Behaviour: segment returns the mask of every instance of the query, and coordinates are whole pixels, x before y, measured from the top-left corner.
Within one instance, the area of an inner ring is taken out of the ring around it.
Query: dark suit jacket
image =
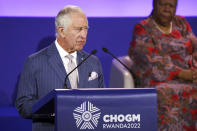
[[[54,43],[42,50],[28,57],[24,65],[23,70],[21,74],[18,88],[18,92],[16,102],[16,107],[19,113],[20,114],[25,118],[31,118],[32,114],[32,106],[40,99],[54,89],[61,88],[59,89],[64,88],[64,85],[65,77],[67,74],[64,67],[63,63],[61,59],[58,51]],[[104,88],[104,81],[100,62],[99,61],[96,56],[91,56],[78,68],[79,82],[79,88]],[[49,123],[34,123],[32,127],[36,129],[34,130],[50,130],[51,128]],[[77,63],[79,64],[82,60],[88,56],[88,55],[89,54],[84,51],[78,51],[77,54]],[[89,81],[88,79],[91,73],[92,72],[97,72],[98,76],[96,79],[92,80]],[[67,82],[67,88],[71,87],[68,79]]]

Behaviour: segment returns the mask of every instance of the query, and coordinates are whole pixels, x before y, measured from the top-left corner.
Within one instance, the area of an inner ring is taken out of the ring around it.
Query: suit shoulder
[[[91,54],[83,50],[81,50],[80,52],[80,56],[81,54],[84,58],[89,57],[87,56]],[[95,60],[98,61],[98,60],[97,56],[93,55],[91,55],[89,59],[91,60]]]
[[[47,54],[47,52],[50,47],[49,45],[48,47],[46,47],[28,56],[29,59],[38,59],[46,56]]]

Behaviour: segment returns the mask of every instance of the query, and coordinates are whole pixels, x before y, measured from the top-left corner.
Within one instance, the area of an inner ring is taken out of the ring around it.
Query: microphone
[[[135,85],[136,86],[138,86],[140,84],[139,80],[133,71],[129,68],[127,67],[129,66],[127,66],[115,56],[110,52],[109,51],[107,48],[102,48],[102,50],[106,53],[107,53],[113,57],[115,59],[127,69],[132,75],[134,79]]]
[[[64,83],[64,88],[67,89],[67,85],[66,82],[68,78],[69,75],[80,66],[82,65],[80,64],[82,64],[91,56],[97,53],[97,50],[95,49],[93,50],[92,50],[90,54],[84,59],[71,71],[66,75]]]

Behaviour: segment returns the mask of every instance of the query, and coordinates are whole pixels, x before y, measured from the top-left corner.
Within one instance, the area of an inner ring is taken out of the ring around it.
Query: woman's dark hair
[[[153,0],[153,11],[156,6],[156,4],[157,0]]]
[[[150,16],[153,15],[153,12],[156,7],[156,4],[157,0],[153,0],[153,8],[151,12]]]

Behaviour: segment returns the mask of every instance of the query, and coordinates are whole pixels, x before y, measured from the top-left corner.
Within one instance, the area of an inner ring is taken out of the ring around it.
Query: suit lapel
[[[63,84],[65,80],[65,77],[67,74],[65,70],[64,66],[58,51],[54,43],[49,47],[48,52],[49,59],[48,60],[49,64],[56,73],[59,78],[62,82]],[[70,88],[70,84],[67,80],[67,88]]]
[[[84,87],[84,83],[88,80],[86,80],[87,78],[85,74],[87,73],[85,68],[87,67],[83,65],[86,64],[85,62],[83,63],[82,64],[78,69],[79,82],[79,86],[77,87],[82,88]],[[77,54],[77,65],[87,57],[82,51],[78,51]]]

